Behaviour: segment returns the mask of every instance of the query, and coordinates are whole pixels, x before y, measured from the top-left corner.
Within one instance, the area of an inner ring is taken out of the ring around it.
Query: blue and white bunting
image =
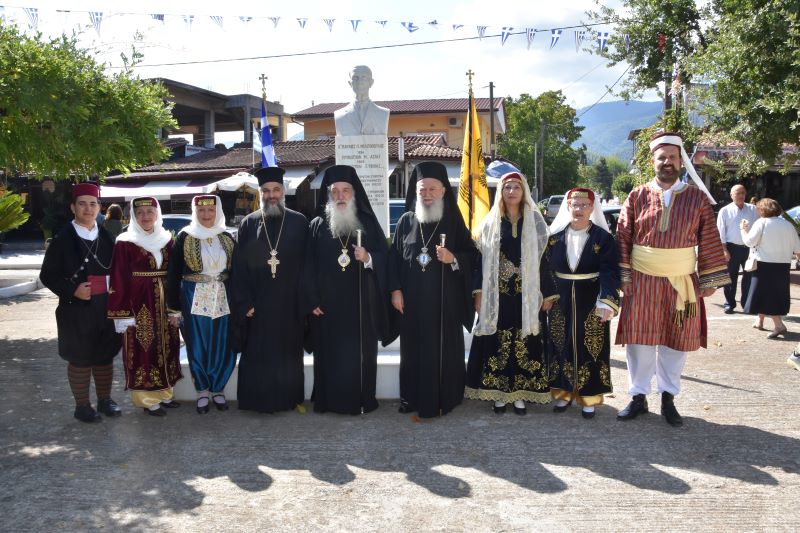
[[[275,28],[277,28],[279,22],[281,17],[269,17],[269,20],[272,21],[274,29]]]
[[[191,31],[194,18],[194,15],[184,15],[183,18],[186,25],[188,31]]]
[[[609,35],[609,32],[598,32],[597,37],[598,51],[601,55],[605,50]]]
[[[508,38],[511,34],[512,33],[514,28],[512,27],[504,27],[502,28],[501,37],[501,46],[503,46]]]
[[[272,139],[271,132],[267,118],[265,103],[262,98],[261,125],[260,139],[261,143],[261,153],[262,167],[276,167],[277,165]]]
[[[23,8],[23,9],[27,16],[30,29],[37,29],[39,20],[38,8]]]
[[[454,24],[452,25],[453,31],[457,31],[462,28],[463,28],[463,25],[459,24]]]
[[[438,24],[439,24],[437,20],[433,20],[426,23],[430,26],[436,29],[438,29]]]
[[[307,18],[297,18],[298,23],[301,29],[304,29],[308,20]]]
[[[358,27],[361,21],[361,20],[356,19],[352,19],[350,20],[353,31],[353,32],[357,32]]]
[[[630,48],[630,35],[628,34],[624,34],[624,39],[626,54],[629,52]]]
[[[555,29],[551,30],[551,36],[550,47],[548,47],[552,50],[556,45],[559,40],[563,30],[559,29]]]
[[[210,16],[210,18],[220,29],[224,29],[223,26],[224,17],[222,16]]]
[[[580,51],[580,48],[585,37],[585,31],[575,31],[574,33],[575,41],[575,45],[576,53]]]
[[[103,16],[103,12],[98,12],[90,11],[89,13],[91,22],[95,30],[99,36],[100,32],[101,24]]]
[[[251,16],[240,16],[239,18],[242,23],[246,25],[247,24],[254,18]]]
[[[384,29],[388,21],[386,20],[380,20],[375,22],[380,25],[381,25]]]
[[[413,33],[419,29],[418,25],[417,27],[413,22],[401,22],[402,26],[406,28],[409,32],[409,33]]]
[[[329,32],[332,32],[333,25],[335,21],[335,19],[323,19],[329,30]]]
[[[165,15],[163,14],[151,14],[152,19],[164,23]]]
[[[488,26],[477,26],[477,30],[479,38],[481,39],[484,37],[487,27]]]
[[[536,28],[525,28],[527,43],[527,49],[530,50],[530,48],[534,40],[536,32]]]

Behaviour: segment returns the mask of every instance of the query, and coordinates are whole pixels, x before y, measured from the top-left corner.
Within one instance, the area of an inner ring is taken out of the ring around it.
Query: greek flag
[[[267,118],[265,102],[262,99],[261,122],[261,128],[259,141],[261,146],[260,147],[262,167],[276,167],[277,165],[272,139],[271,132]],[[254,138],[254,149],[255,147],[255,136]]]

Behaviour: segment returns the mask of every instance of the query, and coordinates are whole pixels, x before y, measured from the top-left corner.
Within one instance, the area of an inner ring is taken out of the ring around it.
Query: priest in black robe
[[[59,297],[56,318],[59,356],[67,362],[68,379],[76,404],[74,417],[83,422],[95,422],[101,420],[98,411],[110,417],[119,416],[122,412],[110,396],[113,379],[113,359],[122,346],[121,336],[115,332],[113,321],[106,319],[106,308],[108,299],[107,280],[111,263],[114,240],[109,232],[95,223],[100,207],[98,186],[88,183],[73,185],[71,207],[75,219],[58,233],[48,248],[43,261],[40,276],[42,283]],[[92,407],[90,400],[90,385],[94,376],[97,399],[97,411]]]
[[[385,336],[388,304],[387,277],[388,247],[385,236],[354,168],[343,165],[336,165],[327,169],[320,188],[321,193],[317,217],[311,222],[306,256],[305,285],[312,313],[311,326],[314,361],[314,412],[332,412],[344,414],[367,413],[377,408],[376,383],[378,341]]]
[[[308,228],[307,219],[301,214],[285,207],[283,178],[284,170],[278,167],[265,167],[255,172],[261,191],[262,207],[242,220],[238,235],[238,244],[234,254],[232,278],[233,292],[233,323],[232,342],[241,352],[238,370],[238,383],[237,396],[239,409],[269,413],[293,409],[304,401],[303,344],[304,312],[301,308],[301,287]]]
[[[401,348],[400,379],[401,413],[417,412],[420,417],[432,417],[445,414],[461,403],[464,395],[465,379],[464,327],[471,329],[474,318],[474,305],[472,297],[472,270],[479,254],[458,210],[445,167],[439,163],[425,162],[416,166],[409,183],[405,214],[399,219],[390,252],[390,284],[392,306],[399,315],[395,315],[395,331],[399,331]]]

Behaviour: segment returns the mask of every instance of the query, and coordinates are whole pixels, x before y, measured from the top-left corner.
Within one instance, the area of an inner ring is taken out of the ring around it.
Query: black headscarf
[[[372,208],[366,192],[354,168],[346,165],[335,165],[326,169],[320,187],[321,194],[318,195],[317,210],[317,216],[325,216],[325,208],[329,198],[329,188],[333,183],[340,182],[347,182],[353,187],[356,205],[356,209],[363,224],[364,220],[362,217],[370,218],[374,223],[376,228],[380,228],[380,224]]]
[[[416,188],[417,181],[426,178],[431,178],[439,180],[444,187],[445,191],[444,199],[445,203],[445,212],[457,209],[457,205],[455,201],[455,197],[452,192],[452,188],[448,178],[446,167],[442,164],[437,162],[423,162],[416,165],[412,173],[408,186],[405,207],[406,211],[415,211],[417,197]]]

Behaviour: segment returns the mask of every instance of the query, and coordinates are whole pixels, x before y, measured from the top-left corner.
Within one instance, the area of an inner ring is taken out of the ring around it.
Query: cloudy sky
[[[29,18],[21,7],[38,7],[39,30],[49,35],[83,26],[82,43],[96,51],[98,59],[112,67],[121,66],[120,52],[129,51],[137,30],[144,38],[137,46],[145,56],[136,71],[143,77],[164,77],[223,93],[260,93],[259,75],[266,74],[268,99],[281,101],[288,113],[299,111],[315,103],[349,101],[353,95],[347,83],[349,68],[360,63],[372,67],[375,82],[370,95],[375,100],[466,97],[468,69],[474,72],[473,86],[477,97],[488,97],[488,83],[494,82],[496,96],[536,95],[547,90],[562,90],[569,105],[580,107],[594,104],[621,75],[626,65],[608,68],[601,57],[586,51],[576,52],[573,28],[565,29],[558,44],[550,50],[550,28],[577,26],[586,21],[585,10],[595,8],[592,0],[406,0],[387,2],[364,0],[299,0],[274,2],[145,0],[135,2],[114,0],[6,0],[5,17],[27,28]],[[511,35],[503,46],[498,35],[504,26],[523,33],[526,27],[539,29],[529,50],[526,35]],[[478,36],[477,26],[487,26],[485,38],[414,46],[395,46]],[[88,11],[103,12],[99,34],[91,27]],[[316,52],[372,47],[384,48],[333,53]],[[420,28],[410,33],[402,24],[409,21]],[[164,22],[155,22],[149,14],[165,14]],[[209,16],[223,16],[221,29]],[[330,32],[323,19],[335,19]],[[183,15],[194,15],[190,29]],[[351,20],[361,20],[354,33]],[[297,18],[308,18],[302,29]],[[277,27],[268,17],[279,17]],[[614,32],[613,26],[596,29]],[[254,17],[247,23],[239,17]],[[210,60],[224,60],[212,63],[197,63]],[[607,95],[602,101],[617,99]],[[453,24],[464,26],[454,31]],[[384,27],[375,21],[387,21]]]

